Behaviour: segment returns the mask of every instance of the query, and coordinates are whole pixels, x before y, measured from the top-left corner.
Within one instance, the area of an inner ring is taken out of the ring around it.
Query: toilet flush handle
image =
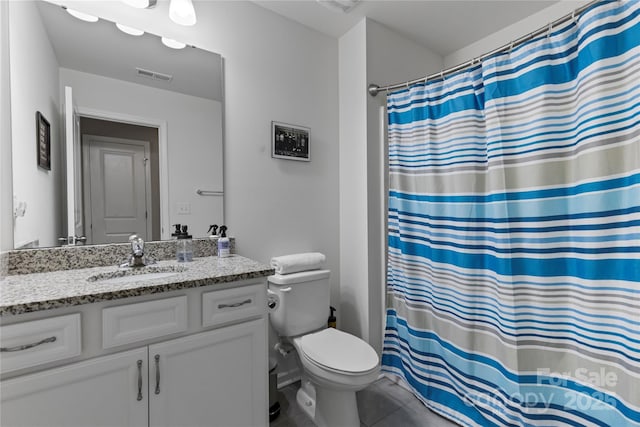
[[[288,287],[280,289],[280,292],[285,293],[289,292],[293,289],[291,287]]]

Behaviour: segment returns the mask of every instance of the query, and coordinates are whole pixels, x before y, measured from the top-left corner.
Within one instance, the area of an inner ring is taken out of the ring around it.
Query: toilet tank
[[[301,335],[326,327],[329,314],[330,294],[329,270],[314,270],[283,275],[268,276],[269,289],[277,294],[280,301],[275,310],[270,313],[270,322],[279,335],[285,337],[291,337]]]

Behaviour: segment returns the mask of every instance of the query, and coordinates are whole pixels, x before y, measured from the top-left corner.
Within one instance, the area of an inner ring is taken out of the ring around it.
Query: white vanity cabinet
[[[197,426],[246,427],[266,424],[267,407],[264,403],[266,386],[264,371],[269,368],[265,365],[264,352],[266,347],[264,322],[260,320],[247,322],[149,346],[149,426]]]
[[[130,304],[122,302],[83,308],[83,320],[89,319],[111,319],[111,313],[140,313],[136,316],[126,315],[117,334],[127,336],[127,328],[131,328],[132,336],[140,336],[141,342],[132,341],[114,349],[105,347],[97,324],[90,325],[91,330],[83,330],[83,347],[99,347],[99,353],[88,351],[91,357],[74,363],[21,375],[0,382],[0,426],[143,426],[211,426],[232,427],[266,426],[268,422],[268,381],[266,286],[263,281],[253,282],[218,290],[213,286],[179,292],[164,299],[156,297],[151,304],[145,300]],[[157,330],[141,310],[148,308],[151,318],[170,324],[165,318],[173,316],[159,313],[181,313],[172,302],[188,299],[188,324],[183,333],[172,332],[171,339],[157,337]],[[211,322],[210,306],[215,299],[215,309],[222,310],[220,323]],[[150,340],[139,333],[146,327],[154,334]],[[164,305],[172,309],[160,310]],[[101,310],[100,315],[90,310]],[[103,328],[102,333],[112,328]]]
[[[1,398],[0,425],[5,426],[57,426],[74,427],[123,426],[147,426],[147,392],[138,401],[138,391],[146,387],[147,367],[147,352],[144,348],[101,357],[33,374],[26,375],[2,382],[0,386]],[[143,383],[138,387],[138,380]]]

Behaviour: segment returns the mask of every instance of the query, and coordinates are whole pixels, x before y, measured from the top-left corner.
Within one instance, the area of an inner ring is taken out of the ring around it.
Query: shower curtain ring
[[[575,13],[576,15],[576,13],[575,9],[572,13],[571,18],[573,23],[575,24],[577,23]]]
[[[511,53],[513,49],[515,43],[516,42],[512,40],[510,44],[509,51],[509,53]]]
[[[549,23],[547,34],[547,38],[549,38],[551,34],[553,23]]]

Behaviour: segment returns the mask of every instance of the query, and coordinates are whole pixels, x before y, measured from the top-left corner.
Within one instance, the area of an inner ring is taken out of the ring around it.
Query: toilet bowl
[[[368,385],[377,378],[379,372],[378,357],[374,349],[364,341],[352,335],[333,328],[329,328],[317,332],[294,338],[293,342],[305,370],[316,383],[330,387],[358,390]]]
[[[329,304],[329,270],[315,270],[285,275],[269,276],[269,293],[278,301],[278,305],[270,314],[270,320],[282,340],[291,343],[296,350],[303,373],[300,388],[297,393],[297,402],[318,427],[360,427],[355,392],[366,387],[378,378],[380,369],[378,355],[370,345],[358,337],[333,328],[326,328],[327,316]]]
[[[293,339],[293,344],[297,351],[303,370],[302,386],[297,393],[297,402],[319,427],[351,426],[360,427],[355,392],[366,387],[376,380],[380,370],[378,356],[371,346],[357,337],[335,329],[330,328]]]

